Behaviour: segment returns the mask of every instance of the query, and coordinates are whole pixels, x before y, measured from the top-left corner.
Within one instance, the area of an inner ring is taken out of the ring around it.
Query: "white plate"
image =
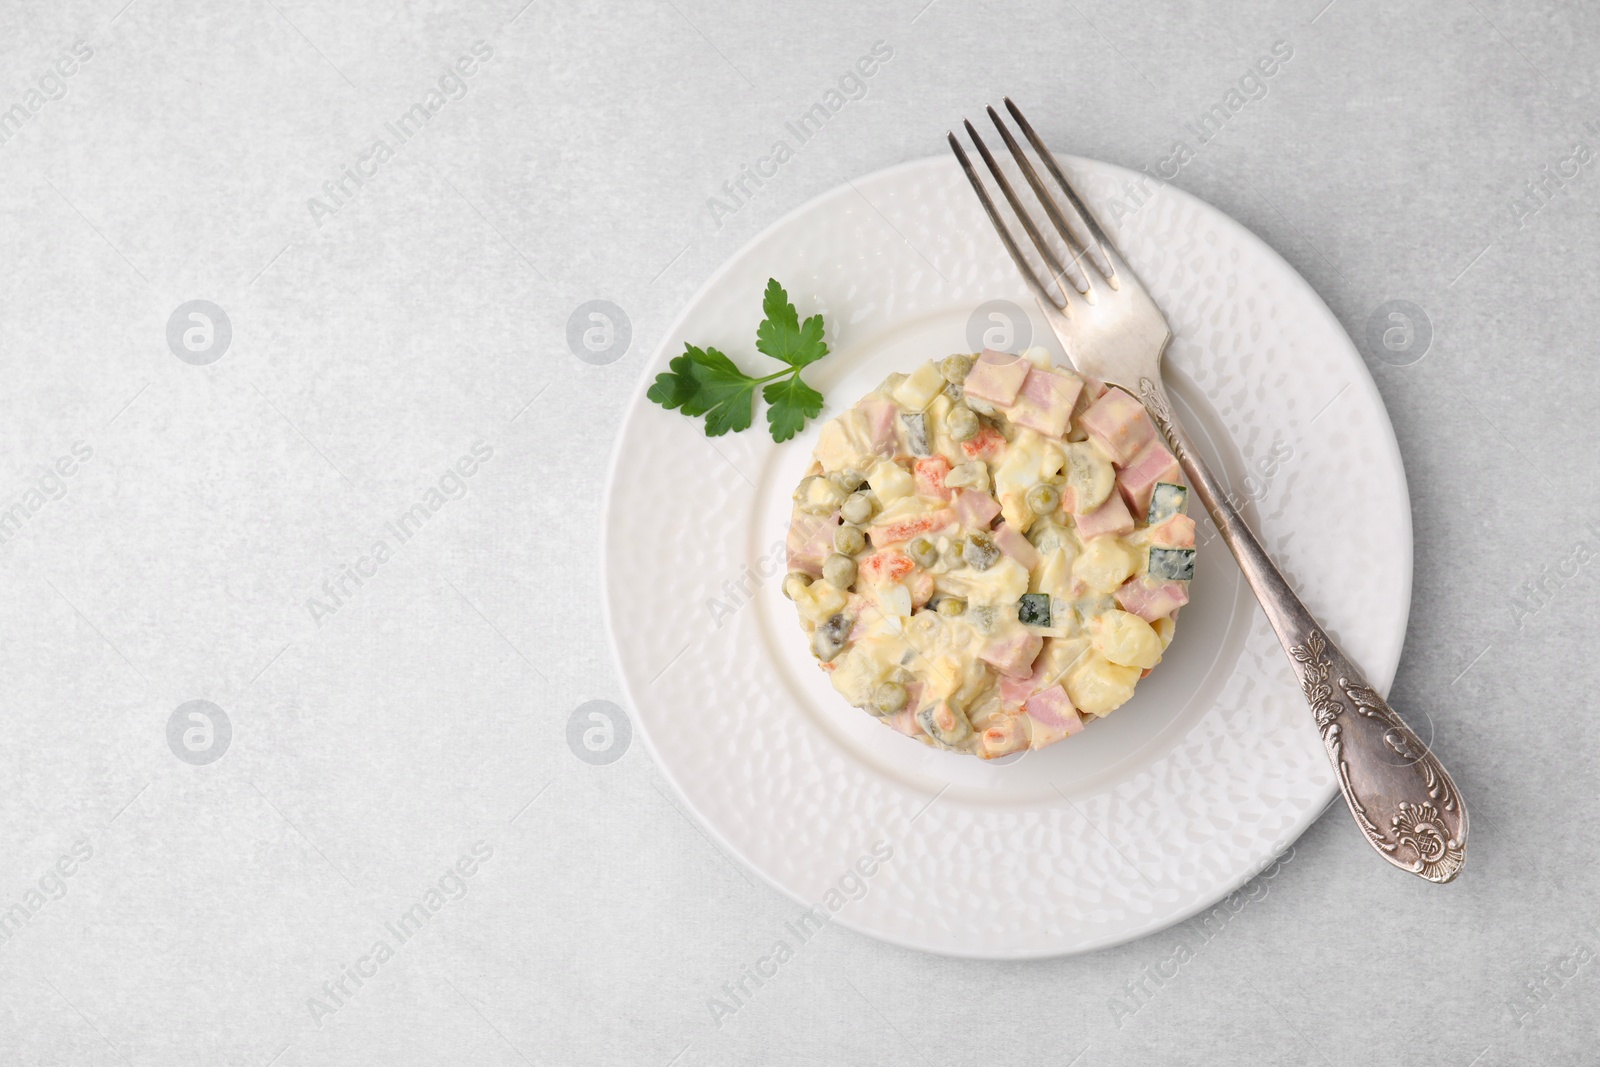
[[[1034,307],[953,160],[931,159],[890,168],[828,193],[781,220],[738,252],[690,303],[643,374],[611,463],[602,551],[609,631],[641,734],[691,810],[726,848],[793,898],[834,912],[832,921],[896,944],[954,956],[1035,958],[1091,950],[1148,934],[1194,914],[1238,887],[1296,838],[1334,796],[1334,781],[1291,669],[1227,551],[1202,520],[1198,572],[1169,654],[1126,706],[1056,747],[995,763],[933,750],[889,730],[840,699],[814,664],[780,583],[790,494],[808,461],[818,427],[894,370],[973,346],[966,341],[971,314],[991,299]],[[1175,330],[1166,372],[1182,415],[1297,589],[1380,691],[1387,691],[1401,652],[1409,603],[1412,553],[1408,498],[1395,437],[1376,389],[1348,337],[1306,281],[1253,235],[1214,209],[1170,187],[1129,217],[1106,206],[1132,172],[1102,163],[1061,156]],[[767,278],[779,278],[802,313],[823,312],[832,354],[806,372],[829,403],[796,441],[774,446],[758,413],[750,431],[712,440],[698,422],[648,403],[642,392],[686,341],[718,347],[752,372],[770,362],[753,348]],[[877,841],[893,858],[851,871]],[[1061,353],[1034,309],[1033,339]]]

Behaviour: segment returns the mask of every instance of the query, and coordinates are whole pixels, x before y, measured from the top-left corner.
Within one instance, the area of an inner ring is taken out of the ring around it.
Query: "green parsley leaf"
[[[725,355],[714,349],[705,351],[706,361],[697,361],[696,374],[701,386],[700,397],[705,403],[706,435],[713,437],[723,435],[730,431],[741,431],[751,426],[753,414],[753,394],[758,381],[743,374]]]
[[[744,374],[726,355],[713,348],[701,349],[686,344],[686,352],[693,360],[693,372],[700,389],[690,405],[685,405],[685,412],[692,415],[706,414],[706,434],[713,437],[723,435],[731,430],[742,431],[751,425],[753,414],[753,396],[757,381]]]
[[[714,348],[700,348],[686,343],[684,353],[669,361],[669,370],[658,375],[646,394],[649,401],[692,417],[705,416],[705,434],[713,437],[748,428],[753,420],[754,392],[759,385],[768,407],[767,419],[774,442],[790,441],[809,420],[821,413],[824,397],[799,377],[801,368],[827,355],[822,316],[814,315],[802,322],[779,282],[770,279],[762,302],[766,316],[757,331],[757,349],[786,365],[785,369],[760,377],[747,376],[729,357]]]
[[[803,381],[797,373],[769,382],[763,389],[763,397],[769,406],[766,413],[771,435],[776,443],[791,439],[804,425],[807,420],[820,414],[824,400],[823,395]]]
[[[770,279],[763,298],[764,320],[757,329],[757,350],[798,369],[825,356],[829,350],[823,339],[823,320],[820,314],[811,316],[802,324],[799,320],[797,309],[790,301],[785,290],[775,279]]]
[[[658,375],[646,395],[649,400],[669,410],[681,408],[690,403],[698,392],[699,386],[692,369],[692,358],[686,353],[673,358],[669,363],[669,371]],[[696,414],[687,409],[686,414]]]

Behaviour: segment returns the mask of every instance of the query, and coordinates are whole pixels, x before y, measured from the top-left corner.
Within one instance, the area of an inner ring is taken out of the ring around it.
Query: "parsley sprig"
[[[713,437],[746,429],[752,424],[755,389],[761,386],[770,433],[776,443],[789,440],[822,409],[824,396],[800,378],[801,369],[825,356],[829,350],[823,339],[823,319],[819,313],[801,321],[784,288],[774,279],[769,279],[763,298],[764,319],[758,327],[756,349],[786,366],[763,377],[749,377],[727,356],[713,347],[702,348],[686,343],[684,353],[669,361],[669,371],[659,374],[646,394],[648,399],[668,409],[677,409],[691,417],[705,416],[705,434]]]

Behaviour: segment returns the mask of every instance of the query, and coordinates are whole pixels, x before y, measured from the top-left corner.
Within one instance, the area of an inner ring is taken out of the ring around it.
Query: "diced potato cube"
[[[958,687],[963,679],[962,658],[951,654],[935,657],[931,664],[931,670],[923,677],[924,687],[922,695],[924,701],[947,699]]]
[[[1071,581],[1072,553],[1066,546],[1057,548],[1045,555],[1044,563],[1036,570],[1033,585],[1030,591],[1048,594],[1054,598],[1071,599]]]
[[[911,473],[890,460],[880,460],[872,469],[868,476],[868,484],[881,503],[886,504],[910,495],[915,487],[914,479]]]
[[[1062,470],[1066,463],[1066,455],[1061,445],[1057,443],[1048,441],[1044,444],[1039,471],[1042,479],[1052,479]]]
[[[859,467],[864,458],[870,455],[871,432],[865,414],[858,409],[850,409],[823,425],[814,454],[824,470],[830,472]]]
[[[1080,637],[1066,637],[1047,640],[1039,657],[1035,662],[1035,675],[1040,689],[1062,682],[1065,675],[1085,656],[1089,654],[1089,641]]]
[[[1065,687],[1072,702],[1080,711],[1098,716],[1104,716],[1127,701],[1132,695],[1141,672],[1139,668],[1118,665],[1092,653],[1067,675]]]
[[[820,626],[844,607],[848,599],[848,593],[829,582],[823,581],[816,581],[796,593],[795,602],[803,619],[815,626]]]
[[[1114,592],[1138,567],[1138,559],[1114,537],[1101,537],[1090,540],[1082,553],[1072,564],[1073,577],[1082,581],[1089,592],[1102,595]]]
[[[920,411],[926,408],[943,390],[946,384],[942,374],[935,363],[931,362],[922,365],[905,378],[894,390],[892,395],[896,402],[909,410]]]
[[[945,478],[945,486],[949,488],[968,488],[986,493],[991,485],[987,466],[982,460],[975,460],[954,466]]]
[[[835,666],[829,676],[834,688],[853,706],[862,706],[868,703],[877,685],[885,679],[885,673],[875,658],[867,649],[857,648],[846,652],[834,660]]]
[[[995,495],[1001,504],[1003,518],[1015,528],[1025,533],[1035,517],[1031,509],[1026,506],[1025,497],[1027,491],[1040,481],[1044,454],[1044,442],[1035,432],[1024,429],[1018,435],[994,472],[993,480]]]
[[[962,570],[940,576],[940,585],[975,604],[1006,605],[1014,608],[1015,602],[1029,590],[1029,571],[1014,559],[1002,556],[996,563],[984,571]]]
[[[1137,616],[1121,610],[1115,610],[1096,617],[1090,626],[1095,651],[1109,662],[1123,666],[1147,669],[1154,667],[1161,659],[1163,647],[1160,637],[1150,624]]]
[[[1151,625],[1160,638],[1163,652],[1171,644],[1175,631],[1175,619],[1168,616],[1157,619]]]
[[[877,589],[877,598],[886,615],[907,618],[912,615],[912,600],[910,592],[904,585],[896,583]]]

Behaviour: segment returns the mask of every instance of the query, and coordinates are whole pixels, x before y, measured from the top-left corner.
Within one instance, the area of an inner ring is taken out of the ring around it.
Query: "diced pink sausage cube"
[[[979,658],[1003,675],[1013,678],[1025,678],[1032,674],[1032,663],[1042,649],[1043,641],[1041,637],[1032,633],[1020,632],[1009,637],[988,642],[979,652]]]
[[[999,682],[999,689],[1003,708],[1018,708],[1024,703],[1027,697],[1045,687],[1047,681],[1046,672],[1051,666],[1047,656],[1036,657],[1035,668],[1029,676],[1021,679],[1001,678]],[[1041,651],[1058,639],[1047,637]]]
[[[1028,715],[1050,729],[1069,735],[1082,731],[1084,724],[1062,686],[1057,684],[1029,697],[1024,706]]]
[[[1039,553],[1020,531],[1005,522],[994,530],[992,536],[994,543],[1004,554],[1017,562],[1030,571],[1040,562]]]
[[[966,393],[1002,407],[1011,405],[1015,400],[1033,364],[1025,358],[985,348],[964,381],[963,388]]]
[[[1080,421],[1082,416],[1106,391],[1107,387],[1097,379],[1087,376],[1083,376],[1083,386],[1075,402],[1072,414],[1073,421]]]
[[[1003,677],[999,680],[998,688],[1002,706],[1007,709],[1020,708],[1036,688],[1037,671],[1022,679]]]
[[[1120,494],[1112,493],[1100,507],[1087,514],[1075,517],[1079,536],[1085,540],[1108,534],[1124,535],[1133,531],[1135,525],[1133,518]]]
[[[1189,598],[1187,584],[1182,582],[1170,582],[1154,584],[1134,577],[1115,592],[1115,599],[1124,610],[1138,616],[1149,623],[1169,615],[1178,608],[1187,603]]]
[[[871,440],[870,445],[872,453],[883,456],[894,456],[898,450],[897,425],[899,410],[897,404],[882,398],[861,401],[858,407],[866,417]]]
[[[908,702],[908,706],[884,720],[895,730],[909,737],[916,737],[924,733],[922,728],[915,715],[915,710]]]
[[[1085,411],[1079,421],[1090,437],[1102,446],[1118,465],[1127,465],[1156,435],[1155,428],[1141,403],[1120,389],[1108,389],[1105,394]]]
[[[829,516],[819,516],[799,512],[794,515],[786,541],[788,569],[820,578],[822,571],[822,563],[831,552],[834,533],[842,522],[837,511]]]
[[[1001,507],[989,493],[963,488],[956,492],[953,509],[962,526],[971,529],[986,530],[994,518],[1000,514]]]
[[[1152,493],[1157,482],[1177,483],[1180,468],[1177,460],[1159,441],[1151,440],[1130,463],[1117,472],[1117,483],[1133,514],[1141,520],[1148,514]]]
[[[1007,417],[1015,424],[1029,428],[1047,436],[1061,438],[1066,433],[1075,403],[1082,389],[1083,383],[1076,375],[1050,370],[1045,370],[1035,366],[1028,371],[1014,403],[1006,411]]]

